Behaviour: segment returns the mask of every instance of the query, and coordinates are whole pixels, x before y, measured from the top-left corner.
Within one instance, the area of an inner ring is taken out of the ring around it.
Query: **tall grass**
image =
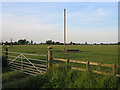
[[[90,72],[84,72],[72,70],[64,64],[55,64],[57,65],[53,65],[45,74],[36,76],[31,76],[25,79],[26,80],[18,81],[14,82],[9,84],[10,85],[5,86],[5,88],[118,88],[119,84],[118,82],[118,78],[113,76],[108,76],[100,75]]]
[[[26,75],[19,71],[10,71],[12,72],[7,72],[3,74],[2,75],[2,83],[5,83],[17,80],[18,79],[25,77]]]

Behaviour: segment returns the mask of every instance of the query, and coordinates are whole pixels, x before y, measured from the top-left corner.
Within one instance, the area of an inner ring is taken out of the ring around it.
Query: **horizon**
[[[119,42],[99,42],[99,43],[93,42],[92,43],[88,42],[87,43],[88,44],[96,44],[94,43],[98,44],[102,44],[101,43],[106,44],[114,44]],[[80,44],[84,44],[87,42],[73,42],[72,41],[65,43],[68,44],[71,42],[73,43]],[[34,43],[38,44],[43,43],[47,43],[45,42],[49,40],[47,40],[44,42],[34,42],[32,39],[34,45]],[[13,43],[20,41],[19,40],[26,40],[24,39],[21,39],[14,41],[11,42]],[[12,41],[4,41],[0,42],[1,43],[7,43],[5,42],[12,43],[10,42]],[[59,42],[64,44],[64,42],[56,41],[53,42]],[[30,40],[29,40],[25,39],[30,42],[32,41]],[[52,39],[52,41],[53,41],[53,40]]]
[[[67,38],[66,42],[68,43],[72,41],[73,42],[80,42],[99,43],[111,43],[118,42],[118,3],[116,2],[89,2],[84,2],[86,3],[80,2],[53,2],[44,2],[46,3],[41,2],[37,2],[33,3],[29,2],[17,2],[19,3],[11,2],[3,2],[2,9],[2,14],[3,18],[2,19],[3,23],[2,38],[3,41],[10,41],[10,39],[14,39],[12,40],[15,41],[23,38],[28,40],[32,40],[37,43],[40,42],[44,42],[47,40],[51,40],[56,41],[63,42],[63,10],[65,7],[67,16],[66,15],[67,21],[66,19],[67,27]],[[9,33],[9,35],[7,34],[5,33]]]

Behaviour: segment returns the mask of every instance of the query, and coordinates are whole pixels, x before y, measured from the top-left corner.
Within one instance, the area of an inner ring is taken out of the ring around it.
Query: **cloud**
[[[100,9],[97,9],[96,13],[99,15],[105,15],[105,13],[102,8],[98,8]]]
[[[22,38],[26,38],[32,40],[36,42],[44,42],[49,39],[60,41],[63,41],[63,13],[56,11],[52,11],[47,12],[43,10],[39,12],[37,11],[33,13],[33,12],[30,14],[26,13],[20,14],[13,12],[9,12],[13,14],[3,14],[3,39],[5,40],[9,40],[12,38],[13,40],[17,40]],[[91,8],[90,10],[85,8],[85,9],[80,10],[78,9],[75,13],[74,9],[72,12],[68,12],[67,15],[67,39],[68,43],[70,41],[80,42],[91,41],[102,42],[104,41],[109,42],[113,42],[117,40],[117,30],[116,28],[111,28],[112,23],[113,24],[113,27],[117,27],[115,26],[114,22],[106,23],[107,19],[106,19],[107,17],[110,21],[111,18],[108,18],[109,13],[107,12],[102,8]],[[104,24],[101,24],[102,23]],[[108,28],[105,28],[106,27]],[[105,31],[107,32],[104,32]]]
[[[108,18],[109,14],[109,12],[107,11],[105,11],[101,8],[96,9],[98,10],[94,10],[92,7],[92,10],[88,10],[90,9],[88,8],[85,9],[80,11],[72,12],[68,13],[68,17],[69,23],[73,23],[74,21],[74,24],[91,24],[95,23],[93,24],[100,23],[101,23],[101,20],[104,24],[104,20]]]

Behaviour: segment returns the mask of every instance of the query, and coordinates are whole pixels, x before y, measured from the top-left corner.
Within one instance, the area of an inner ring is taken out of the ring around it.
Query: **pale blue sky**
[[[57,3],[49,2],[44,2],[46,3],[41,2],[37,2],[33,3],[34,2],[27,3],[29,2],[24,2],[12,3],[14,2],[9,3],[5,2],[7,3],[3,3],[2,9],[3,21],[3,39],[4,41],[8,40],[8,42],[11,38],[15,41],[22,38],[27,38],[28,40],[32,40],[35,42],[44,42],[49,39],[51,39],[55,41],[58,41],[63,42],[63,9],[66,8],[67,14],[67,42],[73,41],[74,42],[87,42],[92,43],[97,42],[95,43],[106,42],[117,42],[118,40],[118,3],[116,2],[110,2],[112,3],[106,2],[100,2],[96,3],[90,2],[55,2]]]

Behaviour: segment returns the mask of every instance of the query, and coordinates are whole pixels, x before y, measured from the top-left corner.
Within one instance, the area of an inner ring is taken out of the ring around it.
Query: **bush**
[[[45,88],[46,87],[52,88],[50,87],[55,88],[65,87],[65,82],[67,78],[67,76],[70,70],[70,67],[66,67],[68,66],[65,64],[56,64],[54,65],[48,70],[46,74],[48,77],[49,82],[50,83],[46,84]]]

